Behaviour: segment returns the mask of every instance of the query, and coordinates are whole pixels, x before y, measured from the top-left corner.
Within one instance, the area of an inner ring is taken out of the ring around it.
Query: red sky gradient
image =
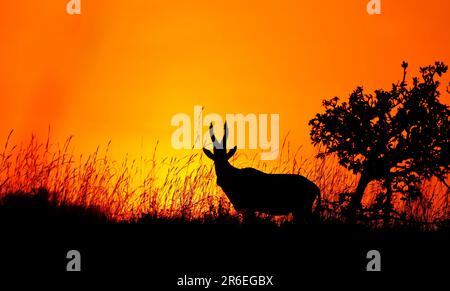
[[[115,156],[150,154],[156,141],[160,141],[160,155],[177,154],[170,146],[170,137],[174,129],[170,124],[172,115],[182,112],[192,115],[194,105],[203,105],[207,113],[280,113],[281,138],[290,130],[291,142],[304,146],[305,155],[312,152],[307,123],[321,108],[321,100],[335,96],[346,97],[358,84],[370,89],[388,86],[401,77],[401,62],[406,59],[410,64],[410,74],[417,74],[418,65],[427,65],[438,59],[450,64],[450,0],[382,0],[382,15],[371,16],[366,13],[366,0],[335,1],[331,0],[285,1],[245,0],[192,0],[188,1],[168,0],[155,1],[141,0],[82,0],[82,14],[71,16],[64,11],[68,0],[40,1],[23,0],[19,1],[3,1],[0,5],[0,141],[6,137],[10,129],[15,129],[15,143],[28,138],[33,131],[44,138],[50,124],[53,140],[62,140],[74,134],[77,151],[89,153],[111,140]],[[446,93],[443,101],[450,104],[450,97]]]

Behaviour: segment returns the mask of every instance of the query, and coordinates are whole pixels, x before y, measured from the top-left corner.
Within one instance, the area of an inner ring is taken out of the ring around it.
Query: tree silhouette
[[[436,177],[449,188],[446,178],[450,171],[450,108],[439,101],[440,92],[438,90],[440,83],[437,79],[447,72],[448,67],[443,62],[437,62],[433,65],[420,68],[421,78],[413,78],[412,86],[407,87],[406,76],[408,63],[402,62],[403,80],[393,85],[389,91],[380,89],[371,94],[365,94],[362,87],[357,87],[350,95],[348,101],[340,102],[338,97],[322,101],[326,113],[318,114],[308,123],[311,127],[310,135],[314,145],[320,145],[318,157],[323,158],[332,154],[337,155],[340,164],[356,174],[361,174],[356,190],[352,197],[350,205],[353,210],[360,209],[365,187],[373,180],[381,181],[385,192],[383,206],[385,215],[390,215],[393,191],[412,199],[420,195],[419,186],[425,180]]]

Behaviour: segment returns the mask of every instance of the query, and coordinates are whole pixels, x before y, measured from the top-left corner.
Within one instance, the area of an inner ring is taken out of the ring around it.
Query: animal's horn
[[[222,142],[223,143],[223,147],[224,149],[228,148],[226,146],[229,133],[229,129],[228,128],[227,123],[225,120],[224,127],[224,134]]]
[[[214,134],[212,121],[210,124],[209,130],[211,139],[213,143],[213,147],[217,149],[218,147],[219,149],[219,144],[216,139]]]

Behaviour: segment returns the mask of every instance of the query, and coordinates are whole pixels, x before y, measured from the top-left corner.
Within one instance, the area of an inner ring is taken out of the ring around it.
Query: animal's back
[[[229,186],[225,183],[222,187],[237,210],[246,209],[263,212],[271,214],[279,214],[281,215],[297,211],[298,208],[305,204],[311,206],[318,192],[318,187],[312,182],[303,176],[292,174],[268,174],[252,168],[242,168],[233,177],[229,177],[233,182]]]

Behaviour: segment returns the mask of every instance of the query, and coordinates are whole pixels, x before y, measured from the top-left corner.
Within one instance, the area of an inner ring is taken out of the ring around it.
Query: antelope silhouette
[[[211,123],[209,129],[210,136],[213,143],[213,152],[205,148],[202,149],[206,156],[214,161],[217,183],[225,193],[236,210],[240,212],[250,213],[259,212],[274,215],[287,215],[291,213],[296,221],[309,221],[312,215],[312,206],[317,196],[318,201],[316,205],[320,206],[320,190],[314,183],[303,176],[294,174],[271,174],[265,173],[253,168],[236,168],[229,163],[229,159],[236,153],[237,146],[234,146],[231,150],[227,152],[226,144],[228,133],[228,128],[225,121],[224,128],[224,135],[222,141],[218,142],[214,134],[213,124]]]

